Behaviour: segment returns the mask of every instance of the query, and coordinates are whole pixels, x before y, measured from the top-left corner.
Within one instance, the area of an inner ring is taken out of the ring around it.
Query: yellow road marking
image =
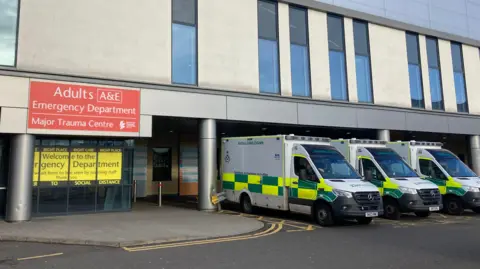
[[[143,251],[161,249],[179,247],[199,245],[209,244],[216,243],[237,241],[242,240],[253,239],[275,234],[279,232],[283,228],[283,224],[272,224],[268,229],[259,233],[253,235],[249,235],[232,237],[213,239],[202,240],[186,242],[174,243],[149,246],[141,247],[131,247],[133,248],[124,247],[123,249],[129,252]]]
[[[261,216],[256,219],[258,220],[263,220],[263,216]]]
[[[301,229],[299,230],[286,230],[286,232],[304,232],[307,230]]]
[[[17,261],[20,261],[29,260],[43,258],[58,256],[63,255],[63,253],[52,253],[54,254],[50,254],[35,256],[20,258],[18,258]]]
[[[312,225],[308,225],[306,229],[307,231],[311,231],[314,230],[313,226]]]

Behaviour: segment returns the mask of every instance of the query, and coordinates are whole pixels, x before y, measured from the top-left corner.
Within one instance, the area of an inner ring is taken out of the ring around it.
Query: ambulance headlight
[[[417,190],[413,188],[403,187],[399,187],[399,190],[404,193],[409,194],[417,194]]]
[[[342,197],[351,198],[353,197],[352,193],[350,192],[337,189],[333,189],[332,191],[338,196]]]
[[[476,193],[480,192],[480,189],[476,187],[468,186],[462,186],[463,189],[468,192],[474,192]]]

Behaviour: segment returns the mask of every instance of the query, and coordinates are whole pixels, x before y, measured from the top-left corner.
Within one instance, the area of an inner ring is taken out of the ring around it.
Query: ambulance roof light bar
[[[300,141],[321,142],[325,142],[330,143],[331,141],[331,139],[329,138],[321,137],[303,136],[297,136],[292,134],[290,135],[285,136],[285,140]]]
[[[409,145],[416,146],[437,146],[442,147],[443,145],[443,143],[439,142],[434,142],[418,141],[412,140],[408,142],[411,144]]]
[[[370,144],[375,145],[373,144],[380,145],[386,145],[387,143],[387,141],[381,140],[362,139],[351,138],[353,139],[349,139],[350,144]]]

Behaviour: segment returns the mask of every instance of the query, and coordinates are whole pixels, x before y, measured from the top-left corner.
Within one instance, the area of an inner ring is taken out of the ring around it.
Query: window
[[[260,91],[263,93],[269,93],[278,94],[280,91],[279,68],[278,24],[277,5],[278,4],[268,1],[258,1],[258,28],[259,38],[258,42],[259,48],[259,59]]]
[[[330,72],[331,94],[332,100],[339,100],[348,101],[347,79],[346,70],[346,64],[344,38],[344,27],[343,18],[339,16],[329,14],[327,19],[328,31],[329,55]]]
[[[373,103],[373,96],[372,83],[371,72],[370,55],[369,44],[368,23],[354,20],[353,24],[354,30],[354,44],[355,50],[356,72],[357,83],[358,99],[359,102]]]
[[[432,178],[433,179],[438,179],[445,180],[447,179],[445,175],[444,174],[434,162],[430,160],[420,159],[419,162],[420,170],[421,174]]]
[[[466,94],[466,90],[465,79],[463,58],[462,45],[458,43],[453,43],[452,41],[451,45],[451,49],[453,65],[454,78],[456,95],[457,107],[457,112],[462,112],[469,113],[468,104],[468,99]]]
[[[197,31],[196,27],[197,23],[196,9],[196,0],[172,0],[173,9],[172,34],[172,82],[176,84],[186,84],[193,85],[197,84]]]
[[[312,167],[308,161],[308,160],[302,157],[294,157],[294,169],[295,173],[299,178],[300,180],[304,180],[314,182],[318,182],[318,179]]]
[[[18,12],[18,6],[19,0],[0,0],[0,66],[14,66],[16,59],[17,30]]]
[[[305,9],[290,6],[289,10],[290,28],[290,42],[291,64],[292,88],[292,92],[294,96],[311,96],[310,83],[310,65],[309,61],[308,26],[307,10]]]
[[[432,103],[432,110],[444,110],[443,93],[443,89],[441,79],[441,72],[439,58],[438,46],[437,39],[435,38],[428,37],[426,41],[427,43],[427,54],[429,70],[430,87]]]
[[[370,181],[373,180],[377,180],[384,181],[384,178],[380,171],[372,161],[368,159],[363,158],[361,159],[363,175],[365,179],[366,180]]]
[[[420,58],[419,49],[418,35],[413,33],[407,33],[406,36],[407,47],[408,63],[409,75],[410,85],[411,101],[412,107],[417,108],[425,108],[423,92],[422,78],[421,67],[421,62]]]

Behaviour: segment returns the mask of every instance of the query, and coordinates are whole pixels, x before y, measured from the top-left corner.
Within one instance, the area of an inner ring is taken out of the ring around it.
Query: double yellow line
[[[155,245],[135,247],[124,247],[123,249],[129,252],[133,252],[153,250],[170,248],[191,246],[217,243],[228,242],[253,239],[267,236],[272,235],[279,232],[283,228],[283,224],[271,224],[269,228],[261,232],[254,234],[250,235],[236,236],[223,238],[200,240],[192,241],[175,243],[171,243]]]

